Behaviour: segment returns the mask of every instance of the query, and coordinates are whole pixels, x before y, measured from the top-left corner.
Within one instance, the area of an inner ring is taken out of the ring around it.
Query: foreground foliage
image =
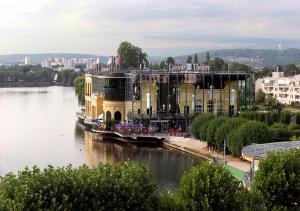
[[[1,179],[0,188],[0,210],[156,210],[158,205],[158,200],[156,188],[150,181],[150,176],[148,170],[143,166],[137,166],[131,163],[123,163],[125,164],[104,165],[100,165],[96,168],[90,168],[85,165],[75,169],[70,166],[62,168],[49,167],[43,170],[35,167],[32,170],[26,169],[17,174],[19,175],[9,174]]]
[[[234,210],[236,206],[236,197],[238,189],[238,182],[223,166],[205,163],[204,163],[199,166],[192,167],[190,171],[182,177],[179,189],[179,194],[183,201],[184,207],[188,210]]]
[[[283,151],[273,152],[269,154],[265,160],[261,161],[259,165],[259,169],[255,177],[254,189],[260,193],[263,197],[267,205],[269,210],[275,209],[288,210],[300,210],[300,150],[299,150]]]

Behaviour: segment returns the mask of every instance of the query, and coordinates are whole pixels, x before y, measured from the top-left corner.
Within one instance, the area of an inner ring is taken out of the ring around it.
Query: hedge
[[[280,122],[283,124],[288,124],[286,125],[290,124],[291,119],[291,115],[290,111],[284,111],[282,112],[281,113],[280,118]]]
[[[293,135],[291,131],[288,126],[278,123],[273,124],[270,128],[272,132],[272,136],[273,142],[289,141],[290,139]]]
[[[206,136],[206,140],[209,146],[210,145],[217,146],[216,137],[216,133],[217,129],[227,122],[227,121],[232,118],[229,117],[217,117],[215,118],[209,122],[207,129]]]
[[[217,129],[215,133],[216,144],[219,148],[223,147],[224,143],[224,140],[227,141],[227,137],[230,132],[234,130],[238,127],[248,121],[246,119],[237,117],[238,118],[231,118],[223,124],[218,128]],[[225,147],[228,148],[228,146]]]
[[[206,133],[208,125],[211,119],[212,120],[215,116],[216,115],[209,113],[205,113],[200,116],[196,117],[191,124],[190,129],[192,135],[197,139],[202,140],[206,140]]]

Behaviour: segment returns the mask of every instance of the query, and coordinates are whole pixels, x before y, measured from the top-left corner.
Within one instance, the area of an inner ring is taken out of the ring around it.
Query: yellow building
[[[202,71],[185,71],[171,70],[167,71],[153,70],[121,70],[114,72],[101,72],[96,75],[86,74],[85,94],[86,118],[90,120],[97,119],[102,113],[104,121],[113,119],[118,122],[143,121],[141,122],[162,121],[167,121],[170,127],[188,126],[189,122],[193,117],[205,112],[210,112],[222,115],[235,115],[241,110],[251,107],[254,100],[254,87],[252,81],[251,75],[243,72],[212,72],[208,70]]]

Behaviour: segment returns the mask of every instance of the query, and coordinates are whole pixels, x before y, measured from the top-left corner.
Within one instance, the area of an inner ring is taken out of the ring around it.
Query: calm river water
[[[85,163],[91,166],[95,166],[99,163],[109,163],[122,162],[129,159],[135,162],[146,164],[149,168],[155,183],[162,187],[176,188],[184,171],[188,170],[191,166],[200,162],[200,161],[183,153],[172,150],[161,148],[155,148],[137,147],[133,145],[120,143],[97,141],[97,135],[91,133],[83,130],[77,126],[76,121],[75,113],[80,110],[74,92],[74,88],[64,87],[49,87],[45,88],[0,88],[0,115],[1,119],[0,132],[0,176],[10,172],[15,172],[27,166],[30,167],[36,165],[40,167],[44,167],[50,164],[56,166],[62,166],[70,164],[77,166]]]

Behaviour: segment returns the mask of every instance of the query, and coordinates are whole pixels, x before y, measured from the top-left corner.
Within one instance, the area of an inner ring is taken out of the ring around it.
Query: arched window
[[[114,120],[117,122],[115,123],[119,123],[121,120],[121,113],[118,111],[116,111],[114,115]]]

